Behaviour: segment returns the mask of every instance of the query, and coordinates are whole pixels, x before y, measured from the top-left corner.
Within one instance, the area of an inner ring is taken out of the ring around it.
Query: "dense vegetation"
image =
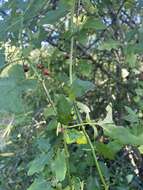
[[[0,7],[0,190],[143,190],[143,162],[142,158],[143,150],[143,60],[142,56],[143,50],[143,0],[137,0],[16,0],[0,0]]]

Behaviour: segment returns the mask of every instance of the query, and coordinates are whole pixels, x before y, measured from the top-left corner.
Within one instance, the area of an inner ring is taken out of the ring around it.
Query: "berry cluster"
[[[49,74],[50,74],[48,69],[44,67],[44,65],[39,63],[38,65],[37,63],[37,69],[41,70],[43,75],[45,76],[49,76]],[[25,73],[29,71],[29,66],[27,64],[23,64],[23,69]]]

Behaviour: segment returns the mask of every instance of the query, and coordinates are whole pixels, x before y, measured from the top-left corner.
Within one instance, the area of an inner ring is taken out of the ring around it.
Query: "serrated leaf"
[[[28,175],[30,176],[34,174],[34,173],[38,173],[42,172],[44,168],[48,163],[51,159],[51,152],[49,152],[45,154],[45,153],[42,154],[37,157],[32,161],[30,163],[30,167],[28,171]]]
[[[135,111],[133,111],[130,107],[126,106],[125,105],[126,112],[127,110],[128,115],[124,116],[124,118],[125,120],[130,122],[133,123],[137,123],[139,121],[138,116]]]
[[[43,179],[36,179],[27,190],[52,190],[50,183]]]
[[[110,137],[112,139],[117,141],[115,142],[119,142],[119,144],[124,145],[133,145],[137,146],[139,145],[143,145],[143,134],[141,134],[137,136],[136,136],[130,132],[131,131],[127,128],[119,126],[116,126],[112,124],[102,125],[104,132],[104,134]]]
[[[80,97],[86,94],[88,91],[93,90],[94,90],[95,86],[92,82],[88,81],[80,80],[81,79],[77,79],[75,80],[74,80],[70,90],[70,92],[69,96],[74,98],[75,97]]]
[[[55,172],[56,178],[58,181],[63,181],[65,179],[67,168],[66,163],[65,152],[64,150],[60,150],[60,148],[57,152],[56,158],[55,159],[52,164],[53,164],[52,167],[54,174]]]
[[[116,154],[122,147],[123,146],[118,143],[113,141],[114,142],[111,142],[107,144],[100,143],[96,143],[96,147],[99,154],[100,154],[105,158],[113,160],[114,159]]]

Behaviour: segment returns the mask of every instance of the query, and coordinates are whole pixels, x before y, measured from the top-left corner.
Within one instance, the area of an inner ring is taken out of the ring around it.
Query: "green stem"
[[[54,103],[51,98],[50,94],[45,84],[45,81],[43,79],[41,82],[44,90],[47,96],[48,100],[52,107],[55,113],[57,113]]]
[[[66,137],[65,130],[63,134],[64,146],[66,158],[67,172],[69,182],[70,188],[72,190],[72,183],[70,171],[69,158],[69,154],[68,147],[66,141]]]
[[[81,127],[84,134],[91,149],[95,164],[96,167],[101,181],[103,185],[105,190],[108,190],[109,189],[108,185],[107,185],[102,173],[102,172],[97,159],[94,147],[90,139],[90,138],[87,133],[83,125]],[[82,124],[83,122],[81,116],[77,107],[76,103],[74,103],[74,106],[75,112],[80,123]]]
[[[46,86],[45,83],[46,82],[42,79],[37,71],[30,60],[28,58],[28,60],[30,63],[31,67],[36,75],[39,81],[39,83],[40,81],[45,92],[47,99],[47,100],[51,105],[55,113],[57,113],[56,108],[53,101],[52,101],[49,91]]]
[[[70,80],[70,84],[72,84],[73,80],[73,53],[74,43],[74,39],[72,36],[71,41],[70,54],[70,60],[69,73]]]
[[[100,125],[96,122],[83,122],[81,123],[69,126],[67,127],[69,128],[73,128],[87,125]]]
[[[73,36],[71,37],[70,52],[70,61],[69,72],[70,84],[72,84],[73,80],[73,57],[74,43],[74,37]],[[71,35],[74,35],[73,34],[74,28],[74,24],[73,20],[74,18],[75,4],[76,0],[74,0],[73,5],[71,11],[71,24],[70,22],[71,26],[70,24]]]

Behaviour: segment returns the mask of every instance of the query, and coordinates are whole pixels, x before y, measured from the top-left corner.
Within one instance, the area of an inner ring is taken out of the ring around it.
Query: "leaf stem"
[[[100,125],[96,122],[81,122],[83,123],[79,123],[74,125],[68,126],[68,128],[73,128],[87,125]]]
[[[81,126],[82,130],[84,134],[91,149],[95,164],[96,167],[101,181],[103,185],[105,190],[108,190],[109,189],[108,185],[107,185],[103,175],[99,164],[97,159],[94,147],[91,141],[89,136],[86,131],[84,126],[82,124]],[[81,124],[83,123],[81,116],[77,107],[76,103],[74,103],[74,109],[78,119]]]

